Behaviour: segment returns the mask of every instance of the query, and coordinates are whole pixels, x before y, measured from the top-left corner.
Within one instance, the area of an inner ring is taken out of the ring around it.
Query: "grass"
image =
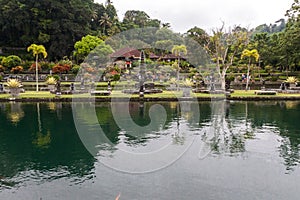
[[[276,95],[259,95],[259,96],[255,94],[255,90],[246,91],[244,90],[236,90],[235,92],[231,94],[232,99],[233,98],[248,98],[246,97],[253,98],[261,98],[268,97],[266,98],[287,97],[299,97],[300,99],[300,94],[285,94],[279,93]],[[52,94],[48,91],[38,91],[40,92],[32,91],[27,91],[24,93],[20,93],[20,94],[19,98],[24,99],[51,99],[56,98],[56,94]],[[176,92],[178,91],[164,91],[163,93],[153,94],[145,94],[145,98],[149,98],[149,99],[153,98],[166,99],[173,98],[182,97],[182,91]],[[125,94],[120,91],[116,90],[114,90],[110,96],[106,96],[96,97],[97,98],[137,98],[140,96],[136,94],[135,95]],[[193,97],[201,98],[220,97],[224,97],[224,95],[222,94],[216,94],[216,95],[200,93],[191,93],[192,98]],[[93,97],[88,93],[84,93],[86,94],[63,95],[60,96],[60,98],[89,98]],[[0,94],[0,99],[6,99],[10,98],[10,94]]]

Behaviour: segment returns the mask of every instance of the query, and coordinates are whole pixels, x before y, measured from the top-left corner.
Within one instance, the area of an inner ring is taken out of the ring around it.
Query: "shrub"
[[[116,81],[120,80],[120,74],[114,74],[112,77],[113,82],[114,81]]]
[[[11,69],[11,73],[16,74],[17,74],[23,71],[23,67],[21,66],[15,66],[17,67],[14,67]]]
[[[11,55],[11,56],[6,57],[2,59],[1,64],[5,67],[9,68],[10,69],[17,66],[21,64],[21,58],[15,55]]]
[[[71,66],[67,64],[60,64],[60,63],[56,65],[52,68],[52,72],[55,73],[68,73],[68,72],[71,68]]]
[[[273,72],[272,71],[273,67],[268,65],[266,66],[264,67],[266,68],[264,68],[267,73]]]
[[[33,72],[37,71],[36,70],[36,63],[33,63],[28,70],[28,71]],[[38,71],[40,72],[41,71],[41,67],[39,63],[38,64]]]
[[[56,65],[52,62],[48,62],[42,61],[44,62],[39,62],[39,64],[40,64],[42,69],[45,70],[51,70],[53,67],[54,66]]]
[[[56,79],[56,81],[59,81],[60,80],[60,76],[55,74],[56,75],[49,76],[52,77]]]
[[[271,79],[269,79],[273,82],[274,82],[278,80],[278,76],[274,75],[276,76],[271,76]]]
[[[231,73],[226,76],[226,81],[230,81],[230,82],[234,81],[235,77],[233,73]]]
[[[80,68],[80,66],[78,65],[74,65],[71,70],[73,74],[77,74],[79,72]]]

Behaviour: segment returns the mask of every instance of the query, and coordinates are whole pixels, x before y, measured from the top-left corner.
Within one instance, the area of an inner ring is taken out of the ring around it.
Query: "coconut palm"
[[[35,63],[36,69],[36,91],[38,92],[39,88],[38,90],[38,56],[39,54],[43,54],[44,59],[45,58],[47,57],[47,53],[45,47],[42,45],[31,44],[27,49],[28,52],[32,51],[33,55],[36,59],[36,65]]]
[[[102,25],[103,29],[103,33],[105,36],[106,32],[106,27],[111,27],[112,25],[111,19],[110,18],[107,13],[103,13],[105,14],[101,17],[99,21],[101,27]]]
[[[248,62],[247,78],[246,81],[246,90],[248,90],[249,81],[250,69],[251,64],[253,59],[257,62],[259,58],[259,54],[257,50],[256,49],[250,50],[246,49],[242,52],[241,59],[247,58],[249,59]]]

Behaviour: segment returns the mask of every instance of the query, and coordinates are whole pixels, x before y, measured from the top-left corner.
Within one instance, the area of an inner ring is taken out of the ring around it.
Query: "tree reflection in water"
[[[160,103],[166,111],[166,121],[162,124],[158,119],[156,129],[149,134],[142,133],[132,135],[118,127],[113,117],[109,104],[103,103],[96,104],[97,122],[103,128],[106,138],[111,142],[112,146],[99,142],[99,147],[112,153],[122,144],[132,148],[142,148],[171,134],[174,146],[181,146],[187,142],[188,137],[186,129],[201,137],[203,146],[199,153],[200,159],[209,156],[229,156],[233,157],[249,155],[255,151],[266,154],[285,166],[286,172],[290,173],[299,167],[300,159],[300,125],[298,121],[300,114],[300,105],[298,101],[288,102],[239,102],[218,101],[214,102],[203,102],[197,103],[189,102],[182,106],[178,106],[178,103]],[[76,132],[70,104],[56,104],[2,103],[0,111],[0,153],[0,184],[4,187],[12,187],[22,181],[27,180],[29,176],[34,176],[36,181],[45,181],[39,175],[49,173],[52,180],[65,176],[83,181],[93,178],[94,166],[97,161],[86,149]],[[146,125],[150,123],[149,109],[154,103],[145,103],[142,111],[138,103],[130,103],[130,115],[137,124]],[[85,106],[81,106],[83,114],[80,119],[92,129],[94,127],[89,115],[84,115]],[[196,116],[195,107],[199,107],[201,116]],[[19,113],[20,118],[10,117],[12,113]],[[267,151],[272,145],[272,152]],[[172,133],[165,131],[172,129]],[[119,111],[120,116],[124,114]]]
[[[297,120],[300,116],[300,106],[299,102],[246,102],[236,102],[220,101],[212,104],[211,109],[212,115],[210,121],[205,125],[209,127],[208,132],[211,134],[206,134],[203,139],[208,144],[212,154],[219,155],[237,156],[242,154],[248,152],[247,145],[251,139],[259,143],[266,134],[273,134],[278,135],[279,139],[276,141],[278,150],[278,156],[282,158],[287,171],[290,171],[299,165],[300,161],[300,128]],[[259,150],[263,153],[264,149]]]

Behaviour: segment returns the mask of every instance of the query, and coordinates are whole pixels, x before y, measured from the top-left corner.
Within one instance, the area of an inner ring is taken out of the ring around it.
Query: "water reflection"
[[[13,124],[17,125],[20,120],[24,117],[24,113],[21,106],[21,103],[17,102],[12,102],[7,105],[7,116],[8,120],[10,120]]]
[[[93,177],[93,172],[95,159],[86,151],[74,130],[72,120],[70,105],[63,105],[64,113],[61,114],[61,119],[49,108],[49,104],[25,104],[17,103],[15,104],[4,104],[6,109],[0,111],[0,119],[1,123],[0,130],[0,188],[15,187],[19,187],[25,184],[31,184],[34,182],[41,183],[46,181],[58,179],[62,177],[68,177],[71,179],[76,179],[81,178],[80,182]],[[20,111],[24,113],[23,119],[19,119],[17,127],[14,121],[8,119],[12,109],[14,113]]]
[[[300,158],[300,125],[297,120],[300,116],[300,105],[299,101],[285,102],[239,102],[217,101],[215,102],[203,102],[199,104],[194,102],[184,102],[180,105],[175,102],[168,103],[164,102],[157,103],[165,109],[165,118],[151,117],[151,112],[161,111],[153,107],[154,103],[146,103],[142,106],[138,103],[129,103],[129,109],[130,119],[123,109],[124,104],[117,102],[114,108],[109,103],[99,103],[95,104],[77,103],[79,108],[77,115],[78,119],[90,129],[85,134],[93,134],[97,137],[89,137],[95,151],[95,157],[88,152],[76,130],[70,104],[56,103],[38,103],[34,104],[22,103],[2,103],[0,111],[0,189],[7,188],[20,187],[25,184],[41,183],[67,177],[73,183],[80,183],[92,179],[95,175],[95,166],[98,162],[99,157],[110,159],[120,158],[120,150],[146,153],[160,148],[164,145],[170,145],[174,152],[187,148],[187,144],[196,137],[201,139],[198,157],[203,159],[216,157],[245,158],[249,156],[266,157],[285,169],[286,173],[291,173],[299,168]],[[143,128],[138,131],[133,127],[125,125],[130,123],[129,119]],[[96,115],[96,122],[87,111],[89,107],[94,108]],[[95,134],[96,126],[101,126],[104,135]],[[112,109],[117,109],[120,122],[116,122]],[[201,114],[195,112],[197,106]],[[152,121],[152,126],[148,126]]]

